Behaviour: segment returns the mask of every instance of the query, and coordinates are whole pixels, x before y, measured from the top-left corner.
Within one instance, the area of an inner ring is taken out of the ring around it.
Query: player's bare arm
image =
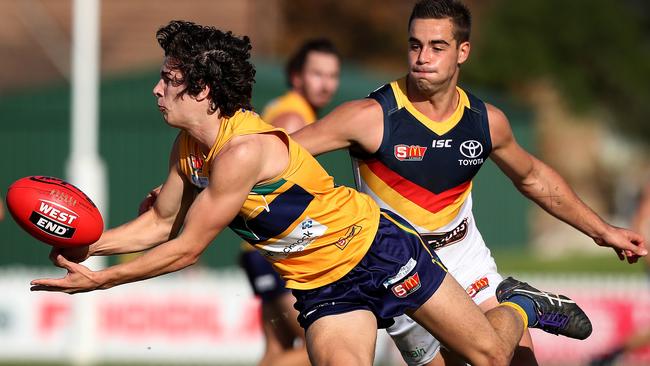
[[[284,146],[285,166],[289,163],[285,145],[280,142],[282,147],[269,148],[269,144],[256,136],[244,136],[233,139],[212,163],[209,184],[194,200],[187,213],[181,234],[176,238],[159,245],[131,261],[94,272],[84,266],[67,260],[62,255],[57,258],[58,264],[69,271],[65,278],[57,279],[41,279],[32,281],[32,290],[57,291],[76,293],[109,288],[122,284],[141,280],[180,270],[195,263],[207,246],[234,218],[239,211],[252,187],[259,182],[273,177],[282,171],[282,159],[277,156]],[[279,162],[268,168],[263,165],[274,158]],[[157,201],[164,200],[164,187]]]
[[[488,104],[488,112],[490,131],[493,146],[493,150],[490,156],[499,167],[512,181],[519,191],[552,215],[574,227],[590,237],[600,246],[613,247],[622,260],[625,256],[630,263],[636,262],[638,257],[646,254],[645,243],[641,236],[631,231],[609,225],[584,203],[579,198],[562,177],[550,167],[534,157],[526,151],[516,142],[509,123],[504,113],[497,108]]]
[[[276,127],[283,128],[286,132],[290,134],[303,128],[306,124],[304,120],[299,113],[292,112],[287,112],[279,115],[271,120],[265,121]]]
[[[166,190],[152,210],[148,210],[145,214],[127,223],[105,231],[98,241],[88,246],[61,248],[54,247],[50,253],[50,260],[58,266],[57,256],[61,255],[71,261],[80,262],[91,256],[121,254],[138,252],[148,249],[165,241],[176,235],[181,225],[186,211],[190,204],[194,194],[189,184],[185,184],[178,170],[177,161],[178,152],[175,143],[170,156],[170,170],[164,185]]]
[[[320,120],[292,134],[291,137],[303,146],[313,155],[317,155],[331,151],[349,147],[358,148],[365,152],[371,153],[376,152],[381,143],[383,135],[383,112],[380,105],[374,99],[361,99],[342,104]]]

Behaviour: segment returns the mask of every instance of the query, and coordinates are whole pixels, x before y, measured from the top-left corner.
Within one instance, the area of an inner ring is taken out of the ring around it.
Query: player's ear
[[[470,42],[466,41],[460,44],[458,48],[458,57],[457,61],[458,65],[460,65],[464,63],[468,58],[470,53],[471,45],[470,47]]]
[[[303,79],[301,73],[295,72],[294,71],[291,75],[290,80],[291,78],[291,83],[292,87],[298,89],[302,89],[303,83]]]
[[[211,90],[209,85],[206,84],[201,91],[197,94],[196,99],[199,101],[201,101],[209,97],[210,93]]]

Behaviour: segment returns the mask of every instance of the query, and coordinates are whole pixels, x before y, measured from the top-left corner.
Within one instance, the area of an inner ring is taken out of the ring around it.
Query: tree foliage
[[[650,113],[650,2],[627,0],[529,0],[523,1],[495,0],[482,15],[481,28],[474,30],[473,55],[463,74],[466,81],[501,88],[524,90],[526,85],[541,80],[551,80],[561,91],[563,95],[577,111],[601,108],[613,112],[616,125],[625,131],[639,135],[650,141],[650,124],[647,120]]]

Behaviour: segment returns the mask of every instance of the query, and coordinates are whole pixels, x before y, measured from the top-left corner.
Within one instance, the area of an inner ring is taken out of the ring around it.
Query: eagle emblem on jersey
[[[422,161],[427,149],[427,147],[416,145],[411,145],[399,144],[394,146],[394,156],[400,161]]]

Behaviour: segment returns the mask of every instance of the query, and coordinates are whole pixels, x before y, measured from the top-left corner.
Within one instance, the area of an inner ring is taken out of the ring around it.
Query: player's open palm
[[[64,292],[70,294],[92,291],[99,287],[99,283],[93,279],[93,272],[83,265],[66,260],[61,254],[55,258],[57,267],[65,268],[68,272],[64,278],[54,279],[50,278],[33,280],[31,283],[31,291],[53,291]]]
[[[604,246],[613,248],[620,260],[627,259],[628,263],[633,263],[637,262],[639,258],[646,255],[647,251],[644,238],[640,235],[632,231],[617,227],[611,226],[600,238],[594,238],[594,241],[600,246]]]

